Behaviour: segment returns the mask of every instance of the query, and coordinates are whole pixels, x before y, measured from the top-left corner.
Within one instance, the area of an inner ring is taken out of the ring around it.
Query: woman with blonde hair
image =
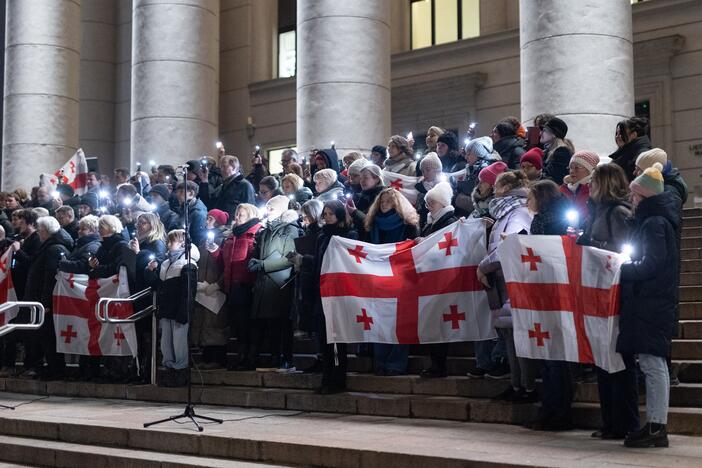
[[[365,229],[370,242],[374,244],[395,243],[410,239],[414,239],[419,236],[419,216],[414,208],[405,197],[393,188],[385,188],[379,195],[373,203],[364,221]],[[374,368],[377,375],[402,375],[406,373],[409,349],[409,345],[381,344],[374,344],[373,350],[374,354]]]
[[[393,135],[389,141],[387,147],[388,158],[383,165],[386,171],[408,176],[416,176],[416,163],[412,149],[409,145],[407,138],[397,135]]]
[[[442,128],[435,126],[431,126],[427,131],[427,135],[425,141],[427,148],[427,152],[436,152],[436,148],[438,140],[445,132]]]
[[[304,185],[304,180],[298,175],[293,173],[289,173],[282,178],[281,182],[281,186],[284,194],[298,203],[303,204],[308,200],[312,199],[313,195],[312,191]]]

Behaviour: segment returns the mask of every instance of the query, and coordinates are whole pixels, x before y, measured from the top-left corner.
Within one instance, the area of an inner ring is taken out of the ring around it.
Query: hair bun
[[[661,163],[657,162],[653,164],[651,168],[659,171],[660,172],[664,171],[663,170],[663,166]]]

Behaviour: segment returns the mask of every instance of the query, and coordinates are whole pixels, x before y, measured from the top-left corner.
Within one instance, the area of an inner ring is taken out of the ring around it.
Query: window
[[[480,32],[479,6],[480,0],[411,0],[411,48],[416,49],[451,42],[458,40],[479,36]]]
[[[285,150],[290,149],[294,149],[297,153],[297,147],[286,146],[281,148],[272,149],[267,152],[269,174],[277,174],[282,172],[283,170],[281,162],[282,154]]]
[[[296,0],[278,0],[278,78],[284,78],[296,76]]]
[[[647,99],[646,101],[635,102],[635,117],[642,117],[648,119],[650,123],[650,103]]]

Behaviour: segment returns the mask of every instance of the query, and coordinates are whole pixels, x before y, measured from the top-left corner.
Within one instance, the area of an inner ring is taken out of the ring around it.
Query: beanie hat
[[[94,213],[97,210],[99,205],[98,196],[96,193],[90,192],[86,192],[80,199],[80,204],[89,206]]]
[[[664,182],[662,172],[663,166],[659,163],[654,163],[652,167],[645,169],[643,174],[636,178],[630,185],[631,191],[640,195],[645,198],[662,193],[664,189]]]
[[[351,176],[360,175],[361,169],[367,165],[372,164],[367,159],[363,158],[354,161],[349,165],[348,170],[348,175]]]
[[[377,145],[372,147],[371,152],[375,152],[381,155],[384,160],[387,156],[387,151],[385,146],[379,145]]]
[[[468,148],[474,145],[480,145],[485,149],[487,153],[493,153],[493,140],[488,136],[481,137],[470,140],[466,146],[466,152],[469,152]]]
[[[213,209],[208,212],[208,216],[209,216],[213,217],[218,225],[222,226],[227,224],[229,218],[229,214],[228,213],[218,209]]]
[[[478,177],[481,182],[485,182],[494,187],[497,177],[508,169],[508,167],[505,163],[501,161],[497,161],[482,169],[479,173]]]
[[[544,128],[548,129],[552,134],[558,138],[563,139],[566,135],[568,131],[568,127],[566,123],[561,119],[557,117],[552,117],[544,126]]]
[[[69,197],[69,198],[74,196],[75,194],[74,188],[67,184],[58,184],[56,190],[62,195]]]
[[[166,184],[157,184],[153,186],[152,186],[149,192],[151,195],[151,193],[155,193],[159,195],[163,200],[168,201],[170,196],[170,192]]]
[[[424,156],[420,162],[420,170],[423,171],[427,168],[431,167],[435,169],[442,170],[442,164],[441,160],[435,152],[429,152]]]
[[[575,163],[587,169],[590,174],[600,162],[600,157],[595,153],[591,151],[584,151],[578,151],[571,157],[570,163]]]
[[[652,167],[654,163],[659,163],[663,167],[665,166],[668,160],[667,153],[663,150],[659,148],[653,148],[653,149],[646,151],[642,153],[637,157],[635,165],[642,170]]]
[[[368,165],[367,165],[361,169],[361,173],[365,171],[367,171],[374,175],[375,177],[380,179],[380,185],[385,185],[384,179],[381,168],[378,166],[374,164],[370,164]]]
[[[201,162],[197,160],[190,160],[185,164],[187,164],[189,173],[190,172],[197,172],[197,171],[201,164]]]
[[[534,147],[522,155],[520,159],[520,164],[524,162],[531,163],[537,170],[542,170],[543,166],[543,149],[536,147]]]
[[[458,141],[456,135],[452,132],[446,132],[438,138],[437,142],[440,142],[446,144],[450,150],[458,150]]]
[[[448,182],[440,182],[426,193],[425,198],[426,201],[434,201],[442,205],[443,207],[450,206],[453,196],[453,190],[451,186]]]
[[[290,201],[288,197],[283,195],[277,195],[269,200],[266,204],[266,207],[270,209],[268,217],[270,220],[274,220],[280,217],[288,208]]]

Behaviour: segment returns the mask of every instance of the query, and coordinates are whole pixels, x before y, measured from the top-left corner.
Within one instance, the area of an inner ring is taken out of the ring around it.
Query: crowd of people
[[[635,117],[620,122],[614,131],[617,150],[604,165],[599,154],[573,146],[565,120],[545,113],[536,118],[529,134],[516,117],[507,117],[496,124],[488,136],[469,138],[462,147],[456,134],[435,126],[428,129],[423,154],[415,153],[415,142],[397,134],[365,155],[353,151],[340,158],[334,147],[299,155],[291,148],[281,154],[282,173],[269,174],[267,161],[258,151],[253,155],[250,174],[244,175],[238,158],[221,151],[214,157],[188,161],[181,170],[168,165],[153,166],[150,171],[118,169],[111,176],[89,173],[86,193],[78,197],[70,186],[42,187],[0,194],[0,250],[14,253],[12,276],[19,300],[41,301],[49,313],[42,331],[3,338],[1,374],[46,379],[74,378],[109,382],[143,378],[148,369],[151,338],[149,320],[137,322],[140,359],[80,357],[80,375],[66,376],[66,357],[56,352],[51,310],[56,271],[82,273],[94,278],[110,277],[126,266],[132,294],[152,286],[157,293],[163,373],[159,385],[180,387],[188,383],[188,346],[201,349],[200,369],[253,370],[260,366],[263,351],[272,356],[271,366],[281,372],[294,372],[293,345],[295,335],[302,332],[318,340],[318,362],[310,371],[322,372],[321,394],[345,391],[348,346],[327,344],[319,285],[322,259],[333,235],[379,244],[422,239],[465,216],[484,220],[488,237],[487,254],[476,273],[487,291],[498,339],[473,343],[477,365],[467,373],[471,379],[510,379],[509,388],[495,399],[516,403],[542,402],[539,418],[529,425],[536,430],[570,429],[573,374],[587,377],[588,370],[560,361],[536,361],[516,356],[510,303],[496,250],[506,235],[577,235],[579,243],[620,253],[624,244],[637,246],[622,270],[620,333],[616,348],[624,358],[626,369],[613,375],[595,368],[602,409],[603,426],[593,437],[624,440],[630,446],[667,445],[666,426],[669,385],[676,380],[669,372],[671,341],[676,330],[682,205],[687,199],[687,187],[664,150],[651,145],[647,120]],[[359,348],[358,353],[373,357],[375,374],[390,376],[408,373],[408,345],[376,344]],[[423,378],[446,378],[448,344],[427,345],[432,364],[420,373]],[[417,177],[415,204],[385,182],[388,172]],[[644,377],[647,397],[647,424],[639,426],[637,381]],[[192,297],[226,295],[222,311],[211,311]],[[227,361],[227,341],[236,336],[236,360]],[[21,372],[14,367],[21,349],[24,363]],[[541,375],[544,389],[537,396],[536,379]]]

